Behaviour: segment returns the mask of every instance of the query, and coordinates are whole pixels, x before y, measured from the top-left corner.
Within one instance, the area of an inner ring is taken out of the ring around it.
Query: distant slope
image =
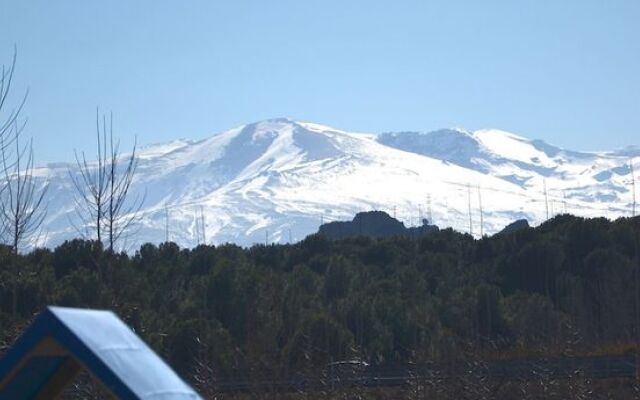
[[[441,130],[427,133],[410,132],[381,134],[378,139],[380,143],[406,151],[442,160],[496,177],[515,184],[536,196],[544,203],[544,193],[546,184],[549,208],[553,208],[554,213],[564,211],[566,205],[567,211],[575,213],[586,204],[595,215],[599,212],[603,215],[623,215],[631,209],[630,177],[629,158],[640,154],[639,148],[631,147],[615,152],[605,152],[591,153],[564,150],[539,140],[530,140],[501,130],[482,130],[471,132],[460,130]]]
[[[254,243],[296,241],[317,230],[322,221],[349,220],[360,211],[381,210],[394,214],[408,226],[420,225],[422,219],[430,215],[436,225],[480,234],[480,200],[482,204],[482,233],[496,233],[511,221],[524,218],[535,224],[555,213],[566,211],[582,215],[620,216],[629,214],[631,197],[629,190],[630,171],[627,162],[634,148],[608,153],[581,153],[563,150],[539,141],[533,141],[505,132],[494,130],[471,132],[460,130],[444,130],[428,133],[389,133],[378,135],[347,132],[317,124],[281,119],[272,119],[238,127],[200,141],[178,140],[169,143],[147,146],[140,151],[140,163],[132,195],[147,195],[138,229],[122,245],[127,249],[145,242],[165,241],[167,222],[169,239],[185,246],[196,245],[196,216],[202,211],[205,217],[207,243],[233,242],[245,245]],[[56,164],[36,170],[40,182],[49,181],[49,212],[39,244],[54,245],[81,233],[91,238],[92,233],[82,226],[77,218],[69,174],[76,173],[73,165]],[[544,201],[545,182],[548,202]]]

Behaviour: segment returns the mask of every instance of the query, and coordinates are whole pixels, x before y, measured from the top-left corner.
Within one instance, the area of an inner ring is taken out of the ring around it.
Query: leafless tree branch
[[[46,209],[43,202],[47,191],[47,185],[38,187],[33,174],[34,162],[32,140],[26,145],[20,146],[19,138],[21,129],[16,120],[13,125],[11,141],[15,144],[15,161],[11,163],[8,149],[4,144],[4,137],[0,135],[0,156],[4,173],[2,200],[0,204],[0,217],[2,221],[2,230],[5,234],[15,254],[25,240],[38,233],[46,215]]]
[[[5,140],[0,150],[7,150],[12,144],[13,136],[8,134],[17,121],[20,114],[26,102],[28,95],[28,89],[25,93],[21,100],[16,106],[7,111],[9,95],[13,80],[17,58],[17,49],[15,46],[10,66],[2,65],[0,73],[0,116],[8,112],[8,114],[0,119],[0,136],[6,139]],[[22,131],[26,122],[26,118],[19,127],[19,132]]]
[[[77,212],[81,222],[76,228],[80,234],[83,227],[88,227],[96,233],[96,239],[101,242],[106,239],[109,250],[113,251],[119,241],[125,239],[141,216],[140,212],[145,196],[138,196],[133,199],[130,198],[130,191],[134,178],[138,163],[135,143],[131,153],[126,155],[120,152],[120,142],[114,139],[113,130],[113,118],[111,114],[108,119],[97,112],[96,117],[97,159],[94,163],[88,162],[84,153],[76,153],[76,160],[77,172],[68,171],[77,194],[76,200]]]

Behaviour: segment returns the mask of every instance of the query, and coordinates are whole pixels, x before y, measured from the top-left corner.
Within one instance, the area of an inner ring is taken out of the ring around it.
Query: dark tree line
[[[538,355],[621,353],[633,350],[638,336],[637,309],[638,238],[640,218],[612,221],[562,215],[538,227],[478,240],[447,228],[422,237],[355,238],[333,241],[315,234],[296,244],[242,248],[234,245],[202,246],[189,250],[170,243],[144,245],[134,254],[110,252],[97,241],[72,240],[54,249],[39,249],[17,257],[22,272],[16,281],[19,304],[15,317],[11,311],[11,290],[4,283],[14,280],[9,264],[11,248],[0,248],[0,342],[10,343],[20,329],[47,304],[112,309],[122,316],[143,338],[185,376],[205,389],[215,387],[216,380],[244,378],[265,381],[325,370],[332,361],[358,359],[379,367],[424,362],[445,362],[471,352],[486,359]],[[104,269],[110,279],[102,279],[100,271]]]

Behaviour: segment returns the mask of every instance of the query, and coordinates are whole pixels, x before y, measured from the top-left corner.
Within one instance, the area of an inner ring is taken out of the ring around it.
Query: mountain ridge
[[[374,134],[349,132],[315,123],[276,118],[244,125],[198,140],[182,139],[140,147],[138,171],[133,183],[133,196],[144,191],[147,195],[138,229],[122,246],[128,248],[147,242],[160,242],[168,239],[184,246],[193,246],[203,240],[209,243],[233,242],[243,245],[255,243],[296,241],[317,230],[322,222],[350,219],[360,211],[381,210],[391,215],[394,209],[406,226],[419,226],[422,219],[430,213],[436,225],[470,232],[475,235],[496,233],[512,221],[524,218],[536,224],[559,212],[570,212],[588,216],[604,215],[612,218],[629,214],[630,196],[628,157],[614,152],[576,152],[499,130],[480,130],[446,129],[424,133],[415,132]],[[70,164],[56,164],[36,169],[36,174],[42,182],[50,181],[49,213],[45,222],[48,231],[39,244],[54,245],[80,234],[91,238],[91,231],[79,232],[69,223],[74,220],[73,188],[69,179]],[[201,212],[205,220],[204,238],[198,232],[198,216]]]

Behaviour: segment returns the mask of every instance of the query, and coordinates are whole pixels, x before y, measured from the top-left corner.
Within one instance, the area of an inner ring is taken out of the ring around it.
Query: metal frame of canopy
[[[137,400],[183,400],[202,399],[199,395],[188,385],[125,324],[113,312],[55,307],[47,307],[26,330],[0,361],[0,400],[29,399],[55,399],[81,370],[88,370],[115,398]]]

